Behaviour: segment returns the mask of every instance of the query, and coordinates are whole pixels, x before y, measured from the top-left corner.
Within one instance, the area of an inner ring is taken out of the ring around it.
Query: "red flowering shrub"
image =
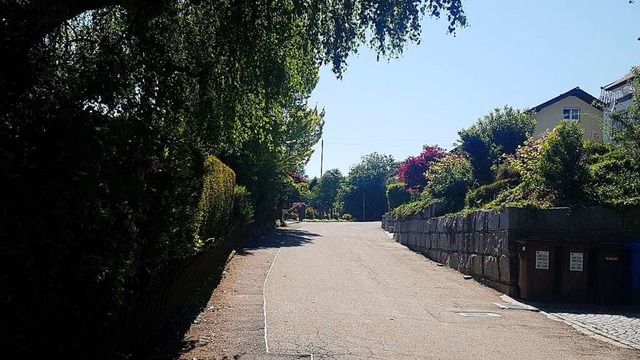
[[[427,181],[425,174],[432,162],[445,156],[445,150],[436,145],[437,146],[429,146],[425,145],[420,155],[414,157],[412,156],[401,162],[396,172],[399,181],[404,183],[407,190],[411,192],[421,192],[425,186]]]

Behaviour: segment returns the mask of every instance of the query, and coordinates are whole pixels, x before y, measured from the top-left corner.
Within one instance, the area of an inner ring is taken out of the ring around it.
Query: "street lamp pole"
[[[324,146],[323,145],[324,143],[322,138],[321,143],[321,151],[320,168],[320,178],[322,178],[323,172],[323,150]]]

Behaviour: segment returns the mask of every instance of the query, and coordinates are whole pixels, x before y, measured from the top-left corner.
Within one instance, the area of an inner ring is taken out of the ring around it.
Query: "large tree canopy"
[[[214,154],[235,171],[237,181],[250,192],[257,222],[267,224],[279,218],[279,207],[290,200],[279,191],[287,186],[287,174],[303,166],[322,133],[324,112],[306,103],[318,79],[319,66],[329,63],[340,77],[349,57],[362,45],[371,46],[380,56],[398,56],[408,41],[419,41],[422,16],[447,17],[449,33],[466,23],[460,0],[384,1],[346,0],[287,0],[283,1],[209,0],[0,0],[0,52],[4,58],[0,73],[0,203],[0,236],[7,251],[0,253],[0,292],[5,295],[0,334],[10,347],[27,354],[31,338],[37,337],[45,349],[62,349],[81,345],[82,339],[58,329],[61,317],[74,333],[99,334],[94,329],[109,325],[119,311],[126,307],[156,281],[163,268],[198,252],[202,243],[196,240],[198,202],[203,191],[204,157]]]
[[[234,35],[234,43],[240,46],[251,45],[252,36],[264,31],[271,38],[292,34],[286,30],[296,27],[299,48],[309,48],[319,63],[331,63],[338,74],[345,68],[347,56],[363,44],[369,45],[382,55],[394,56],[400,54],[407,40],[418,42],[420,38],[420,20],[423,15],[439,18],[444,15],[447,19],[449,33],[466,24],[466,18],[462,8],[461,0],[423,0],[379,1],[345,0],[338,1],[320,0],[259,1],[225,0],[126,0],[58,0],[54,1],[34,0],[15,1],[3,0],[0,4],[0,13],[4,15],[0,25],[0,48],[6,62],[0,73],[0,88],[3,93],[18,93],[35,77],[28,55],[34,46],[65,23],[88,11],[108,9],[116,7],[123,9],[134,23],[141,24],[150,22],[159,17],[172,18],[181,14],[176,9],[199,10],[207,13],[208,17],[201,24],[201,29],[223,28]],[[236,55],[249,56],[260,55],[257,48],[249,49],[254,51],[226,54],[232,61]],[[209,37],[203,45],[210,45],[214,37]],[[217,56],[212,59],[220,61],[223,57]]]
[[[490,183],[493,179],[492,166],[499,163],[501,154],[514,154],[518,146],[533,134],[536,120],[531,112],[522,111],[506,105],[502,108],[496,108],[488,114],[479,119],[468,128],[458,132],[459,138],[458,145],[459,149],[467,153],[472,164],[475,179],[481,184]]]
[[[363,156],[360,163],[353,165],[350,169],[346,187],[343,191],[342,199],[343,201],[343,211],[350,214],[358,220],[363,221],[379,220],[387,210],[386,189],[387,184],[393,180],[394,174],[397,164],[392,156],[375,152],[370,154]]]
[[[318,207],[322,214],[320,215],[331,215],[333,214],[339,191],[343,181],[343,176],[339,169],[330,169],[323,174],[313,192],[313,205]]]

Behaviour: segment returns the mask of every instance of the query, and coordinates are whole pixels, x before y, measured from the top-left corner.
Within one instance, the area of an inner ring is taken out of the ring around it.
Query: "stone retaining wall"
[[[394,239],[413,250],[421,253],[429,258],[466,274],[487,285],[511,296],[519,296],[518,283],[518,273],[519,261],[516,242],[525,240],[591,243],[620,243],[640,241],[640,208],[615,209],[596,207],[575,209],[565,208],[538,209],[520,208],[507,208],[500,213],[491,211],[477,211],[464,215],[433,217],[439,210],[436,205],[428,209],[421,215],[399,219],[383,217],[382,227],[394,234]]]

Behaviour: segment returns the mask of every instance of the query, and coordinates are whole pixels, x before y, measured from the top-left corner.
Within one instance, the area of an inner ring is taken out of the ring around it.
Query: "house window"
[[[564,108],[563,111],[563,119],[568,120],[579,120],[580,116],[580,109],[578,108]]]

